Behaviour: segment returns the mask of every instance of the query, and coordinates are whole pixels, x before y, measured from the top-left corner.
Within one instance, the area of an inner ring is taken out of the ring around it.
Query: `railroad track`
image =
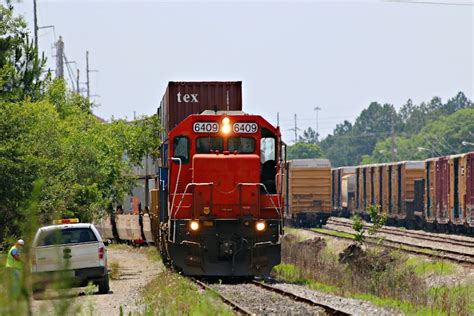
[[[253,284],[260,287],[265,289],[293,299],[293,300],[306,303],[310,305],[319,307],[323,309],[327,315],[336,315],[340,316],[347,315],[351,315],[344,312],[333,308],[329,306],[324,304],[295,294],[290,292],[285,291],[279,288],[274,287],[270,285],[257,281],[253,281]]]
[[[236,313],[244,315],[258,315],[260,310],[265,308],[265,306],[259,308],[254,306],[249,308],[249,307],[243,305],[255,305],[254,303],[249,304],[237,302],[238,299],[234,299],[234,296],[244,295],[248,293],[251,295],[248,286],[253,286],[259,289],[270,293],[262,295],[263,299],[263,305],[270,305],[274,306],[275,302],[275,293],[278,297],[276,301],[281,301],[288,300],[297,304],[307,306],[306,314],[314,314],[314,310],[321,310],[320,314],[341,316],[350,315],[348,313],[338,310],[323,303],[297,295],[294,293],[255,280],[247,283],[229,284],[209,284],[196,279],[192,279],[197,285],[204,289],[210,290],[216,293],[221,298],[223,302],[231,307]],[[222,287],[229,293],[229,287],[235,287],[235,291],[240,295],[232,295],[224,294]],[[278,311],[277,309],[276,314],[288,314],[288,311]],[[284,304],[288,308],[288,302]],[[239,300],[243,300],[241,296]]]
[[[462,264],[474,265],[474,254],[460,252],[456,251],[437,248],[426,246],[417,245],[405,242],[383,239],[366,236],[366,243],[374,246],[378,246],[386,248],[400,250],[409,253],[447,260]],[[319,230],[317,231],[310,229],[303,229],[318,234],[340,239],[353,240],[353,237],[339,235],[329,232],[352,234],[345,231],[326,227],[327,232]]]
[[[214,290],[212,287],[205,283],[199,280],[193,278],[192,281],[202,288],[202,289],[212,291],[216,293],[224,303],[231,307],[236,313],[244,315],[257,315],[226,296],[218,291]]]
[[[383,233],[400,236],[422,239],[423,240],[458,246],[474,248],[474,242],[465,240],[461,240],[450,237],[441,237],[427,234],[422,232],[412,231],[409,230],[405,231],[399,229],[393,228],[384,227],[378,230],[378,231]],[[348,227],[352,228],[352,224],[344,221],[340,221],[336,219],[329,219],[328,224],[341,226]],[[367,229],[370,225],[364,225]]]

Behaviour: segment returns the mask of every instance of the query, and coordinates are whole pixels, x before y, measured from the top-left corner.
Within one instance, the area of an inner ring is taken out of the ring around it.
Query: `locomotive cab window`
[[[220,152],[222,152],[224,148],[223,142],[223,138],[221,137],[198,137],[196,140],[196,152],[199,153],[210,153],[217,150]]]
[[[275,182],[276,178],[276,138],[271,132],[266,129],[262,129],[262,136],[260,144],[261,174],[261,181],[265,186],[267,188],[268,192],[272,194],[276,193],[276,186]]]
[[[189,138],[185,136],[176,136],[173,140],[173,157],[180,158],[182,163],[184,164],[189,162]]]
[[[245,153],[243,154],[253,153],[255,150],[255,139],[250,137],[230,137],[228,141],[228,150],[231,152],[237,151],[239,153]]]

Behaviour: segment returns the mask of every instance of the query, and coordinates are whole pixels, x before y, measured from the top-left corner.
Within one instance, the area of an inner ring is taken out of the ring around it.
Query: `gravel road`
[[[149,260],[146,254],[146,249],[122,248],[119,249],[109,248],[108,253],[109,267],[118,265],[116,278],[110,281],[110,290],[109,294],[103,295],[96,294],[97,288],[92,289],[86,288],[59,291],[47,290],[41,299],[32,301],[32,307],[33,315],[61,314],[114,315],[119,315],[121,306],[124,315],[139,313],[144,311],[144,306],[140,305],[138,301],[140,294],[140,289],[155,277],[163,268],[159,262],[153,262]],[[64,312],[60,308],[68,308]]]

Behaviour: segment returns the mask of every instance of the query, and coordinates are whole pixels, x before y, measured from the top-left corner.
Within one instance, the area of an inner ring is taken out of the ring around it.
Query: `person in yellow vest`
[[[20,239],[9,250],[6,262],[6,267],[10,271],[11,279],[10,277],[11,285],[11,293],[12,297],[17,298],[21,292],[22,284],[22,278],[23,270],[24,266],[23,261],[20,255],[22,249],[24,245],[24,240]]]
[[[23,262],[20,256],[21,250],[23,248],[24,244],[24,240],[20,239],[15,243],[15,245],[10,248],[6,262],[6,267],[8,268],[12,268],[20,270],[24,269],[23,268]]]

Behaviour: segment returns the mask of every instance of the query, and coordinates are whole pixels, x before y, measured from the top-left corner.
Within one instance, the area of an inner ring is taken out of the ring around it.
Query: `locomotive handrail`
[[[284,172],[280,172],[275,175],[275,183],[278,183],[277,179],[279,175],[280,177],[280,195],[283,195],[283,186],[284,174],[285,176]],[[282,200],[278,199],[278,205],[281,210],[281,201]]]
[[[177,207],[176,211],[173,212],[173,208],[171,208],[171,212],[170,220],[176,219],[176,217],[180,209],[186,193],[187,193],[188,189],[188,188],[198,186],[210,186],[214,185],[213,181],[208,183],[188,183],[185,188],[185,190],[182,195],[181,198],[180,202]],[[173,228],[173,240],[170,239],[170,237],[169,237],[169,241],[174,243],[175,242],[176,228],[176,223],[174,223]],[[173,197],[173,202],[175,197],[176,193],[175,193]]]
[[[175,198],[177,191],[179,182],[180,174],[182,166],[182,162],[181,158],[177,157],[172,157],[171,160],[173,161],[177,161],[179,162],[179,166],[178,171],[177,178],[175,186],[175,190],[173,196],[173,198],[171,206],[171,210],[173,210]]]
[[[263,183],[240,183],[236,184],[240,187],[245,186],[262,186],[268,195],[271,195],[266,187]],[[270,200],[278,215],[279,215],[281,219],[282,217],[281,213],[279,209],[275,204],[272,198],[270,196]],[[240,201],[240,216],[242,216],[242,204]],[[260,205],[258,205],[259,215],[259,219],[261,216],[261,214]],[[241,189],[239,189],[240,199],[241,201],[242,195],[241,197],[242,193]]]
[[[274,202],[272,198],[270,196],[270,200],[273,206],[279,215],[281,219],[282,217],[282,215],[280,209],[282,208],[278,209]],[[263,183],[259,183],[264,189],[268,195],[271,195],[266,187]]]

